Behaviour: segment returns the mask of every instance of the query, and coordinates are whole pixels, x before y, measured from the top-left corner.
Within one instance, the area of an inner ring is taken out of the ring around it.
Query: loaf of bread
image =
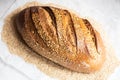
[[[73,71],[86,73],[90,73],[99,70],[102,66],[105,60],[105,48],[102,40],[100,36],[99,32],[96,31],[87,19],[84,19],[79,17],[72,13],[67,10],[66,10],[59,8],[48,6],[33,6],[28,8],[27,8],[18,13],[15,18],[15,22],[17,29],[18,32],[27,45],[28,46],[34,51],[38,54],[62,66]]]

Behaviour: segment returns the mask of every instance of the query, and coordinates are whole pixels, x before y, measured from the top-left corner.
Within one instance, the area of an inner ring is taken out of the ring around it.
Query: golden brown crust
[[[88,73],[93,72],[100,69],[105,59],[105,52],[103,43],[99,33],[95,30],[87,19],[83,19],[78,17],[70,12],[69,11],[53,7],[45,6],[35,6],[33,7],[32,7],[25,9],[18,14],[17,13],[16,19],[16,23],[18,31],[28,46],[33,49],[36,53],[41,55],[53,61],[54,62],[59,64],[65,67],[75,71],[80,72]]]

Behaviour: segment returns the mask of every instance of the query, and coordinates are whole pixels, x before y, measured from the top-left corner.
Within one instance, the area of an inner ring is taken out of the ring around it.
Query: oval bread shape
[[[27,8],[26,8],[16,15],[15,21],[18,32],[21,36],[22,38],[29,47],[38,54],[62,66],[74,71],[79,72],[90,73],[99,70],[102,66],[105,59],[105,48],[103,44],[103,42],[100,36],[99,32],[96,31],[87,19],[80,18],[75,15],[67,10],[62,9],[49,6],[35,6]]]

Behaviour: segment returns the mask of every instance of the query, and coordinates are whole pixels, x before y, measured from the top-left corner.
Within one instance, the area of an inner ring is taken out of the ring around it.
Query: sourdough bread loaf
[[[87,19],[84,19],[77,16],[71,12],[68,11],[63,9],[49,6],[34,6],[32,7],[26,8],[16,15],[15,20],[16,25],[18,32],[27,45],[34,51],[38,54],[54,62],[71,70],[79,72],[90,73],[99,70],[104,62],[105,58],[105,48],[101,38],[99,32],[97,32]]]

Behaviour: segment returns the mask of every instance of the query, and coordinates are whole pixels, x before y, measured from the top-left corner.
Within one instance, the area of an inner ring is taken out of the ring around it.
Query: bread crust
[[[17,29],[20,34],[22,38],[29,47],[38,54],[54,62],[71,70],[78,72],[89,73],[99,70],[102,66],[104,62],[105,58],[105,48],[101,38],[99,32],[96,31],[87,19],[80,18],[67,10],[62,9],[48,6],[34,6],[25,9],[16,15],[16,19],[15,21]]]

